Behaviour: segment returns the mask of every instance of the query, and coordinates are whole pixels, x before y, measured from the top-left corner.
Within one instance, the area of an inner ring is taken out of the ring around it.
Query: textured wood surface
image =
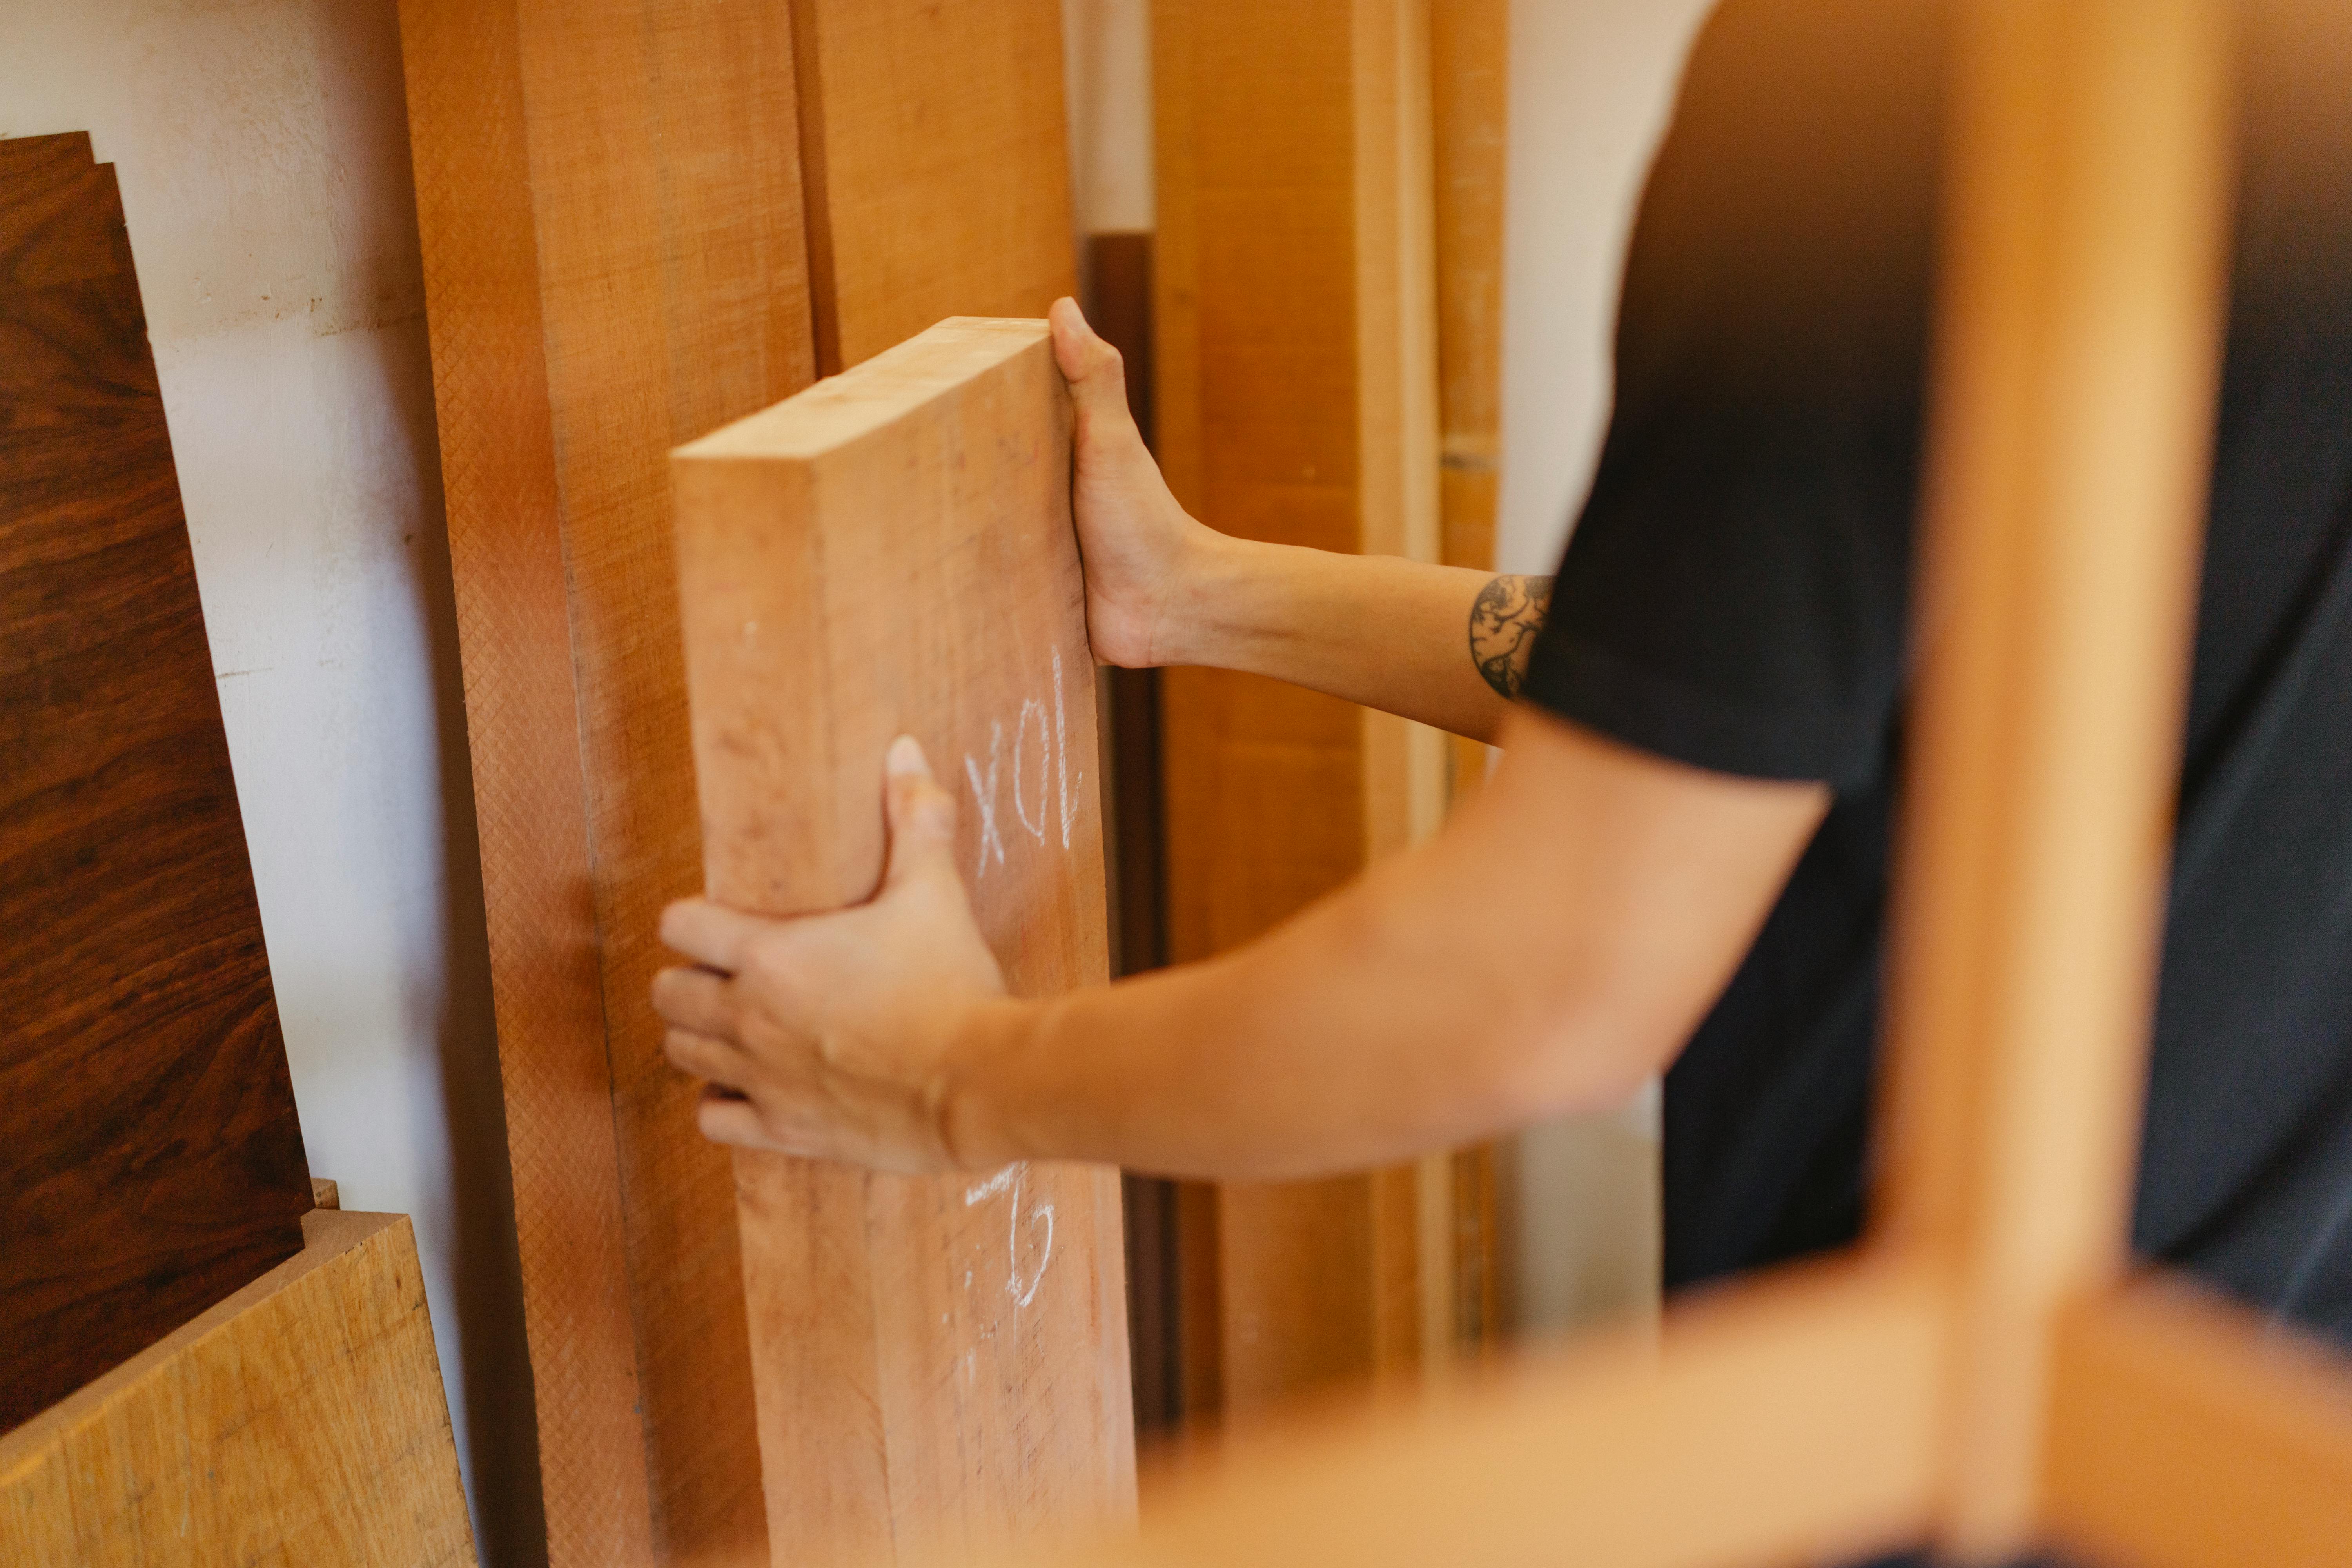
[[[163,406],[112,167],[94,164],[87,135],[0,140],[0,914],[12,936],[0,972],[0,1429],[14,1426],[298,1250],[310,1193]]]
[[[914,733],[961,804],[959,847],[981,924],[1016,994],[1046,994],[1108,978],[1094,679],[1069,496],[1069,405],[1042,321],[955,318],[787,402],[680,449],[675,459],[677,545],[709,896],[735,907],[786,915],[835,908],[871,896],[884,863],[881,758],[893,736]],[[780,1560],[820,1565],[971,1552],[1077,1532],[1131,1513],[1133,1476],[1118,1174],[1107,1169],[1014,1165],[985,1176],[916,1180],[745,1153],[738,1164],[771,1538]]]
[[[212,1568],[212,1564],[298,1563],[306,1568],[460,1568],[476,1561],[413,1231],[405,1215],[318,1211],[300,1221],[304,1246],[296,1255],[26,1426],[0,1438],[0,1535],[9,1564],[30,1568],[136,1563],[147,1568]]]
[[[568,6],[404,0],[402,22],[430,321],[551,1544],[557,1563],[766,1561],[730,1165],[690,1124],[690,1089],[666,1068],[646,995],[658,907],[699,885],[664,465],[667,448],[789,395],[814,375],[816,325],[859,357],[955,310],[1038,310],[1072,284],[1057,12],[1051,4],[793,6],[733,0],[693,7],[626,0]],[[794,29],[824,54],[795,62]]]
[[[666,1067],[646,988],[659,962],[655,915],[700,881],[667,520],[666,454],[671,445],[804,386],[812,374],[789,29],[778,7],[736,1],[688,9],[617,0],[556,8],[410,0],[402,16],[434,359],[551,1557],[556,1563],[766,1562],[730,1163],[691,1125],[691,1089]]]
[[[1216,0],[1175,0],[1153,8],[1158,211],[1155,287],[1160,458],[1176,494],[1197,517],[1225,531],[1284,542],[1435,559],[1440,540],[1426,13],[1403,0],[1334,0],[1270,8]],[[1163,693],[1171,957],[1195,960],[1246,942],[1434,825],[1445,799],[1446,752],[1434,733],[1293,687],[1227,671],[1168,670]],[[1432,1168],[1283,1186],[1235,1185],[1184,1197],[1187,1409],[1242,1408],[1325,1380],[1417,1364],[1451,1340],[1450,1169]],[[1213,1325],[1199,1321],[1202,1296],[1217,1300]]]
[[[1040,316],[1055,297],[1076,293],[1076,248],[1071,218],[1059,0],[799,0],[793,5],[819,364],[826,374],[858,363],[951,315]]]

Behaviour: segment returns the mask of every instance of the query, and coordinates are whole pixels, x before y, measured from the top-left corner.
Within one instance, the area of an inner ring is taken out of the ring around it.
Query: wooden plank
[[[819,363],[825,374],[856,364],[951,315],[1033,316],[1076,289],[1058,0],[801,0],[791,8],[795,27]]]
[[[12,934],[0,984],[0,1430],[16,1426],[299,1250],[310,1185],[166,425],[114,174],[80,133],[0,142],[0,912]]]
[[[2226,1568],[2254,1563],[2268,1568],[2319,1568],[2342,1563],[2352,1536],[2352,1367],[2337,1351],[2180,1282],[2157,1279],[2069,1312],[2058,1330],[2046,1459],[2048,1526],[2058,1541],[2093,1562],[2129,1563],[2139,1568]]]
[[[1109,977],[1094,680],[1068,494],[1069,408],[1043,321],[955,318],[774,408],[679,449],[675,459],[677,547],[709,896],[734,907],[785,915],[836,908],[871,896],[884,866],[881,758],[892,737],[912,732],[963,797],[959,834],[978,919],[1016,994],[1046,994]],[[984,1177],[917,1180],[749,1153],[739,1157],[771,1540],[794,1563],[878,1562],[1045,1541],[1132,1515],[1133,1473],[1118,1176],[1108,1169],[1015,1165]]]
[[[2032,1522],[2053,1313],[2070,1299],[2113,1283],[2124,1266],[2218,372],[2227,181],[2226,43],[2217,8],[2194,0],[1983,0],[1959,12],[1937,398],[1917,625],[1925,628],[1896,910],[1884,1240],[1948,1258],[1958,1294],[1946,1545],[1964,1560],[1999,1561],[2022,1543]]]
[[[1908,1542],[1926,1528],[1936,1477],[1942,1319],[1936,1283],[1925,1271],[1841,1264],[1794,1270],[1669,1310],[1663,1339],[1639,1327],[1591,1336],[1565,1350],[1499,1362],[1452,1381],[1444,1398],[1409,1402],[1361,1394],[1227,1440],[1215,1458],[1158,1488],[1139,1541],[1107,1541],[1059,1562],[1119,1568],[1216,1563],[1221,1568],[1419,1568],[1431,1563],[1493,1567],[1570,1563],[1604,1568],[1718,1568],[1727,1563],[1847,1563]]]
[[[413,1231],[405,1215],[317,1211],[301,1219],[302,1250],[0,1442],[0,1531],[11,1563],[37,1568],[135,1563],[152,1568],[199,1568],[220,1563],[299,1563],[306,1568],[458,1568],[476,1561]]]
[[[1451,0],[1430,9],[1433,253],[1439,424],[1439,559],[1446,564],[1494,570],[1501,443],[1501,378],[1509,21],[1508,0]],[[1460,1342],[1476,1344],[1496,1331],[1499,1309],[1496,1155],[1491,1144],[1457,1152],[1451,1164],[1451,1326]],[[1492,752],[1480,742],[1450,736],[1449,805],[1459,806],[1483,784]]]
[[[647,996],[658,908],[698,882],[691,771],[668,532],[665,454],[672,444],[790,394],[813,377],[790,30],[778,7],[738,0],[687,8],[621,0],[561,7],[407,0],[404,40],[472,749],[552,1562],[558,1563],[767,1562],[730,1163],[692,1126],[691,1089],[667,1068]]]
[[[1328,549],[1380,551],[1433,560],[1437,552],[1436,358],[1429,208],[1427,14],[1409,0],[1336,0],[1279,7],[1186,0],[1155,6],[1157,413],[1162,468],[1192,514],[1229,532]],[[1445,751],[1433,734],[1325,697],[1228,671],[1167,670],[1163,701],[1171,957],[1195,960],[1244,942],[1433,825],[1444,805]],[[1410,1173],[1282,1186],[1236,1185],[1184,1201],[1186,1231],[1214,1231],[1215,1345],[1197,1320],[1187,1330],[1187,1411],[1246,1407],[1328,1379],[1420,1364],[1426,1343],[1448,1337],[1427,1309],[1448,1292],[1422,1289],[1432,1248],[1420,1215],[1421,1180]]]

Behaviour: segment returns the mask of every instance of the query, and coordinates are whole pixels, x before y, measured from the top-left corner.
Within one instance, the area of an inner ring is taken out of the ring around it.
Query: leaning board
[[[832,909],[869,897],[883,868],[882,755],[894,735],[913,732],[961,799],[959,846],[982,927],[1016,994],[1045,994],[1108,978],[1108,946],[1093,678],[1069,498],[1068,405],[1042,321],[955,318],[787,401],[681,449],[674,457],[680,593],[709,896],[734,906],[784,915]],[[1099,1525],[1132,1510],[1133,1470],[1118,1180],[1111,1170],[1015,1166],[965,1180],[875,1176],[763,1155],[739,1158],[742,1243],[771,1541],[779,1561],[817,1564],[942,1552],[951,1556]]]
[[[0,1440],[0,1557],[12,1568],[82,1568],[90,1564],[137,1564],[141,1568],[209,1568],[217,1564],[299,1564],[303,1568],[472,1568],[477,1561],[413,1230],[405,1215],[315,1210],[300,1218],[299,1252]]]
[[[95,163],[87,133],[0,140],[0,926],[9,933],[0,980],[0,1431],[16,1426],[300,1249],[310,1189],[163,408],[113,167]]]

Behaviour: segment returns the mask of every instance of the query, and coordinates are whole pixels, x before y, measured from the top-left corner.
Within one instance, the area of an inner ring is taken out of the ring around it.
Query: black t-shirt
[[[1637,221],[1618,330],[1616,406],[1592,493],[1570,542],[1525,691],[1542,707],[1650,752],[1730,774],[1829,782],[1836,801],[1740,970],[1668,1075],[1664,1103],[1665,1267],[1670,1285],[1703,1279],[1850,1240],[1861,1221],[1889,845],[1906,695],[1906,606],[1921,437],[1945,48],[1941,13],[1924,0],[1727,0],[1698,42]],[[2254,1302],[2352,1341],[2352,6],[2252,0],[2242,10],[2241,184],[2229,335],[2136,1228],[2142,1252],[2189,1266]]]

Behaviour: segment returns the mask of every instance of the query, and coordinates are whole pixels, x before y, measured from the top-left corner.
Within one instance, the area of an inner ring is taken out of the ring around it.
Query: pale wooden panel
[[[1225,0],[1176,0],[1153,7],[1158,211],[1154,291],[1159,454],[1174,492],[1195,515],[1230,533],[1335,550],[1373,550],[1434,560],[1438,549],[1437,402],[1426,12],[1404,0],[1326,0],[1269,8]],[[1434,734],[1319,695],[1227,671],[1169,670],[1162,684],[1171,957],[1195,960],[1248,941],[1435,825],[1444,803],[1447,754]],[[1425,1224],[1420,1196],[1451,1185],[1448,1171],[1283,1186],[1236,1186],[1185,1202],[1187,1408],[1249,1407],[1328,1379],[1412,1366],[1452,1336],[1453,1286],[1428,1270],[1452,1262],[1440,1220]],[[1213,1326],[1199,1321],[1202,1296],[1218,1302]]]
[[[2339,1352],[2178,1282],[2155,1281],[2069,1312],[2061,1324],[2055,1353],[2046,1466],[2047,1526],[2059,1541],[2095,1561],[2135,1564],[2135,1568],[2335,1568],[2352,1548],[2352,1369]]]
[[[1071,219],[1059,0],[802,0],[794,5],[820,363],[826,374],[856,363],[951,315],[1040,316],[1055,297],[1076,293],[1076,244]]]
[[[655,1562],[621,1184],[592,885],[587,784],[573,673],[569,609],[516,16],[512,6],[404,0],[403,53],[470,753],[549,1552],[555,1568]]]
[[[1509,9],[1507,0],[1448,0],[1430,9],[1432,218],[1440,442],[1438,559],[1448,564],[1492,570],[1499,477],[1504,223],[1507,163]],[[1456,1340],[1475,1344],[1494,1331],[1499,1306],[1495,1151],[1484,1144],[1454,1155],[1446,1183],[1454,1210],[1450,1228],[1452,1301],[1442,1319],[1432,1305],[1423,1309],[1425,1329],[1449,1322]],[[1491,752],[1482,742],[1452,737],[1448,804],[1458,807],[1484,782]]]
[[[869,897],[883,868],[882,755],[894,735],[914,733],[961,802],[959,847],[981,924],[1017,994],[1042,995],[1108,978],[1094,679],[1068,498],[1069,406],[1042,321],[953,319],[791,400],[679,450],[675,460],[677,540],[709,895],[733,906],[786,914],[834,908]],[[1103,1169],[1017,1164],[986,1176],[911,1181],[755,1155],[739,1163],[771,1539],[794,1564],[875,1561],[1060,1537],[1132,1514],[1134,1475],[1117,1173]]]
[[[813,378],[790,30],[779,7],[747,0],[682,8],[645,0],[463,6],[410,0],[408,73],[474,759],[516,1173],[551,1554],[556,1562],[766,1563],[730,1167],[691,1123],[692,1089],[665,1063],[646,987],[663,956],[654,933],[660,906],[698,888],[697,837],[668,530],[666,458],[670,445],[784,396]]]
[[[2213,9],[2199,0],[1982,0],[1959,11],[1939,354],[1917,626],[1925,628],[1894,952],[1893,1079],[1884,1237],[1950,1258],[1958,1297],[1947,1542],[1963,1557],[1996,1561],[2022,1540],[2032,1522],[2053,1313],[2070,1298],[2115,1279],[2124,1258],[2216,382],[2222,288],[2227,48]]]
[[[303,1217],[304,1250],[0,1440],[0,1534],[9,1563],[37,1568],[135,1563],[152,1568],[207,1568],[219,1563],[300,1563],[306,1568],[457,1568],[476,1561],[413,1232],[406,1216],[317,1210]]]
[[[1941,1319],[1934,1283],[1920,1273],[1840,1264],[1790,1272],[1670,1310],[1663,1342],[1639,1330],[1587,1338],[1570,1350],[1502,1363],[1452,1381],[1437,1399],[1351,1398],[1227,1442],[1213,1460],[1194,1459],[1183,1479],[1159,1486],[1139,1542],[1108,1542],[1070,1561],[1111,1568],[1213,1563],[1219,1568],[1426,1568],[1433,1563],[1490,1568],[1689,1568],[1843,1562],[1919,1537],[1934,1491]]]

